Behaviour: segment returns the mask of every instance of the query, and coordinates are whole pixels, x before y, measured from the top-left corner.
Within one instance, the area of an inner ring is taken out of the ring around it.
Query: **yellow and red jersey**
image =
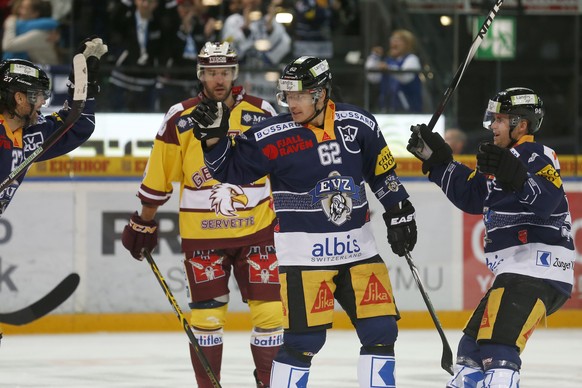
[[[180,199],[179,220],[183,251],[187,252],[202,249],[224,249],[248,245],[271,237],[275,218],[273,207],[270,182],[267,176],[247,185],[236,185],[221,183],[212,178],[204,162],[201,142],[195,138],[192,130],[194,122],[190,117],[191,112],[202,99],[203,95],[179,103],[170,108],[156,137],[138,194],[143,203],[161,206],[171,197],[173,190],[172,182],[180,182]],[[267,101],[246,94],[241,87],[234,87],[233,94],[236,103],[231,109],[229,123],[230,129],[229,134],[242,134],[253,125],[277,113]]]

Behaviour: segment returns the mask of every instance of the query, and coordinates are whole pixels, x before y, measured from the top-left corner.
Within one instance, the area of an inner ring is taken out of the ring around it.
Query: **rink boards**
[[[39,322],[40,326],[23,327],[22,330],[63,330],[68,331],[99,330],[111,326],[118,330],[177,329],[176,321],[166,297],[146,263],[134,260],[122,246],[120,236],[130,214],[141,206],[135,195],[140,181],[31,181],[25,183],[0,222],[0,311],[14,311],[35,301],[45,294],[70,272],[78,272],[82,280],[75,294],[53,314]],[[479,216],[467,216],[452,206],[436,186],[424,181],[404,179],[417,213],[419,240],[412,254],[426,289],[445,326],[461,327],[468,317],[468,313],[489,286],[493,278],[483,263],[482,242],[482,224]],[[403,316],[402,325],[413,327],[431,327],[431,322],[406,262],[392,253],[386,241],[386,228],[381,217],[382,210],[375,199],[370,199],[373,228],[379,250],[389,267],[396,302]],[[161,240],[155,258],[183,311],[188,312],[186,289],[182,271],[177,219],[177,194],[159,210]],[[573,231],[578,248],[577,261],[582,258],[582,182],[566,181],[566,185],[573,218]],[[576,270],[575,291],[562,316],[554,317],[555,326],[580,326],[582,321],[582,271]],[[231,282],[230,319],[235,326],[248,324],[247,307],[241,300],[236,285]],[[350,326],[345,316],[338,312],[336,327]]]

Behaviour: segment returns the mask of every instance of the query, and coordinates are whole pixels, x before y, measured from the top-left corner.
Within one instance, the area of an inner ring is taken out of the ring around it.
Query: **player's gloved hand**
[[[513,155],[509,149],[500,147],[490,143],[484,143],[479,146],[479,151],[477,155],[477,169],[482,173],[494,175],[497,181],[503,190],[508,192],[515,191],[520,191],[528,177],[526,167],[517,157]]]
[[[433,132],[424,124],[411,126],[412,133],[406,149],[423,162],[422,165],[422,171],[424,175],[434,166],[442,164],[448,164],[453,160],[452,151],[450,147],[438,133]]]
[[[93,98],[99,93],[100,87],[98,82],[99,80],[99,75],[100,59],[104,54],[108,52],[108,48],[106,44],[103,43],[102,39],[94,35],[85,39],[84,39],[74,54],[82,54],[85,56],[87,64],[87,73],[88,81],[87,98]],[[68,85],[71,96],[74,89],[74,72],[71,72],[69,76],[69,81]]]
[[[158,234],[157,229],[158,225],[155,220],[147,221],[143,220],[136,211],[130,219],[128,225],[125,226],[122,235],[122,244],[131,254],[136,260],[143,260],[142,251],[144,248],[149,250],[151,253],[158,243]]]
[[[199,103],[195,108],[190,115],[195,122],[193,129],[195,137],[199,140],[203,141],[214,138],[221,138],[226,136],[229,129],[229,122],[230,112],[226,105],[222,102],[218,102],[206,99]]]
[[[405,256],[406,252],[413,249],[417,241],[417,230],[415,218],[415,210],[409,200],[404,200],[398,205],[384,213],[383,217],[387,227],[387,235],[388,241],[394,253],[400,256]]]

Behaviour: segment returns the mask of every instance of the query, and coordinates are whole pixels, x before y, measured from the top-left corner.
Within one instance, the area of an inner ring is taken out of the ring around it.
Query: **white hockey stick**
[[[489,28],[503,3],[503,0],[496,0],[496,2],[485,20],[473,42],[466,57],[457,70],[449,86],[445,92],[436,110],[427,126],[432,131],[454,92],[459,84],[463,74],[471,61],[484,38]]]

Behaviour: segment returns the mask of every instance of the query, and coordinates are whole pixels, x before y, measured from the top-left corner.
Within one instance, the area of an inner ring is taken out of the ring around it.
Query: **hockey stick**
[[[75,85],[72,104],[68,115],[59,127],[31,154],[0,183],[0,193],[10,185],[17,179],[52,146],[72,127],[82,114],[87,96],[87,67],[86,60],[83,54],[77,54],[73,59],[73,68],[75,79]]]
[[[174,296],[154,260],[151,254],[146,248],[142,252],[149,264],[155,276],[166,295],[184,329],[195,352],[198,358],[209,378],[214,388],[221,388],[220,384],[200,346],[195,336],[192,331],[189,323],[183,314]]]
[[[472,43],[472,44],[466,57],[457,70],[449,86],[445,92],[439,104],[428,125],[428,128],[432,131],[441,115],[444,111],[453,93],[459,85],[462,76],[471,61],[484,38],[489,28],[503,3],[503,0],[497,0],[484,22]]]
[[[64,279],[52,290],[48,294],[29,306],[20,310],[9,313],[0,313],[0,323],[3,323],[13,325],[24,325],[36,320],[51,312],[69,298],[75,291],[80,281],[79,275],[75,273],[71,273]]]
[[[416,267],[408,250],[405,255],[406,260],[409,266],[419,290],[422,296],[436,328],[440,336],[442,342],[443,348],[441,360],[441,367],[450,374],[453,375],[453,354],[440,322],[436,314],[435,310],[423,285]]]

